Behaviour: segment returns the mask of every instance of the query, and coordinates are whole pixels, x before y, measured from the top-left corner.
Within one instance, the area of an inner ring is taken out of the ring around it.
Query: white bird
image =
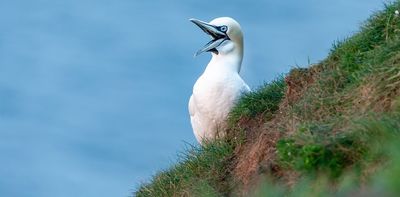
[[[191,21],[212,37],[212,41],[207,44],[194,55],[196,56],[204,52],[212,52],[212,57],[205,70],[195,83],[192,94],[189,101],[189,110],[192,127],[197,141],[201,144],[206,141],[225,136],[224,132],[226,127],[226,120],[229,113],[243,93],[250,92],[250,88],[243,80],[239,74],[243,57],[243,36],[240,25],[234,19],[227,17],[221,17],[215,19],[208,23],[195,19],[189,19]]]

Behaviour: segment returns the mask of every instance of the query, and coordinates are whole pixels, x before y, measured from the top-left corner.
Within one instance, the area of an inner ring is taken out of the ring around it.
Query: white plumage
[[[239,24],[234,19],[227,17],[213,19],[209,24],[192,18],[191,21],[197,25],[214,39],[195,54],[197,55],[203,52],[212,52],[212,58],[202,75],[197,80],[193,88],[193,93],[190,98],[189,103],[189,110],[192,127],[197,140],[200,144],[206,140],[211,140],[215,138],[223,136],[226,123],[227,116],[242,94],[251,91],[248,86],[239,75],[243,56],[243,35]]]

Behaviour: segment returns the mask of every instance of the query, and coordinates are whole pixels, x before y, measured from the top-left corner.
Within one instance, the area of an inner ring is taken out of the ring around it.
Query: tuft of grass
[[[243,118],[250,119],[262,114],[264,119],[270,119],[273,115],[278,109],[280,103],[283,98],[286,85],[283,77],[279,77],[271,82],[265,84],[259,88],[245,95],[241,98],[237,104],[230,113],[228,121],[230,125],[235,125],[239,120]]]
[[[150,183],[144,184],[135,192],[135,196],[215,196],[226,195],[230,191],[228,179],[226,180],[229,168],[229,163],[234,147],[225,140],[218,140],[211,143],[206,143],[203,147],[189,145],[188,149],[180,155],[180,161],[173,167],[154,176],[152,181]]]
[[[351,165],[360,158],[353,157],[355,156],[360,156],[364,151],[365,147],[357,147],[356,140],[354,136],[343,135],[334,137],[330,136],[319,137],[317,136],[302,136],[307,142],[300,143],[297,139],[290,138],[282,139],[277,143],[277,148],[279,160],[281,162],[281,166],[292,168],[298,171],[304,171],[307,173],[311,174],[319,172],[323,172],[329,175],[330,177],[335,178],[339,177],[343,171],[345,167]]]

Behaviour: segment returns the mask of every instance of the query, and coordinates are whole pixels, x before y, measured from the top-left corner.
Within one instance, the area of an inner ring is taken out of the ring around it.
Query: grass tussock
[[[216,196],[225,194],[229,190],[229,186],[227,178],[229,174],[226,167],[228,166],[233,152],[234,147],[225,140],[219,140],[211,143],[207,143],[202,147],[188,145],[188,148],[180,156],[180,161],[170,169],[155,175],[153,181],[149,184],[143,185],[136,193],[137,196]]]
[[[271,119],[275,111],[277,111],[280,103],[284,95],[284,91],[286,86],[283,77],[279,77],[279,78],[269,83],[265,83],[264,85],[252,92],[244,96],[239,102],[230,114],[229,121],[231,127],[234,127],[236,123],[243,119],[251,119],[261,115],[263,119]]]
[[[384,10],[376,13],[362,25],[360,31],[351,37],[335,43],[326,59],[308,68],[295,68],[285,76],[263,86],[242,98],[230,114],[226,138],[207,143],[204,147],[191,146],[183,153],[179,162],[171,168],[156,175],[150,183],[143,184],[134,195],[141,196],[348,196],[352,195],[361,196],[367,195],[396,196],[400,195],[399,185],[400,181],[400,97],[400,17],[395,11],[400,9],[400,0],[384,6]]]

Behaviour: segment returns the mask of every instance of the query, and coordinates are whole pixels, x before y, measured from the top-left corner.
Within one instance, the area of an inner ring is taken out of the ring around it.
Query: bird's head
[[[211,52],[217,55],[224,55],[234,53],[240,53],[242,56],[243,50],[243,35],[239,23],[233,19],[229,17],[221,17],[213,20],[209,23],[195,19],[191,19],[189,20],[199,27],[206,33],[211,36],[212,40],[208,43],[202,48],[196,52],[195,56],[196,56],[204,52]]]

